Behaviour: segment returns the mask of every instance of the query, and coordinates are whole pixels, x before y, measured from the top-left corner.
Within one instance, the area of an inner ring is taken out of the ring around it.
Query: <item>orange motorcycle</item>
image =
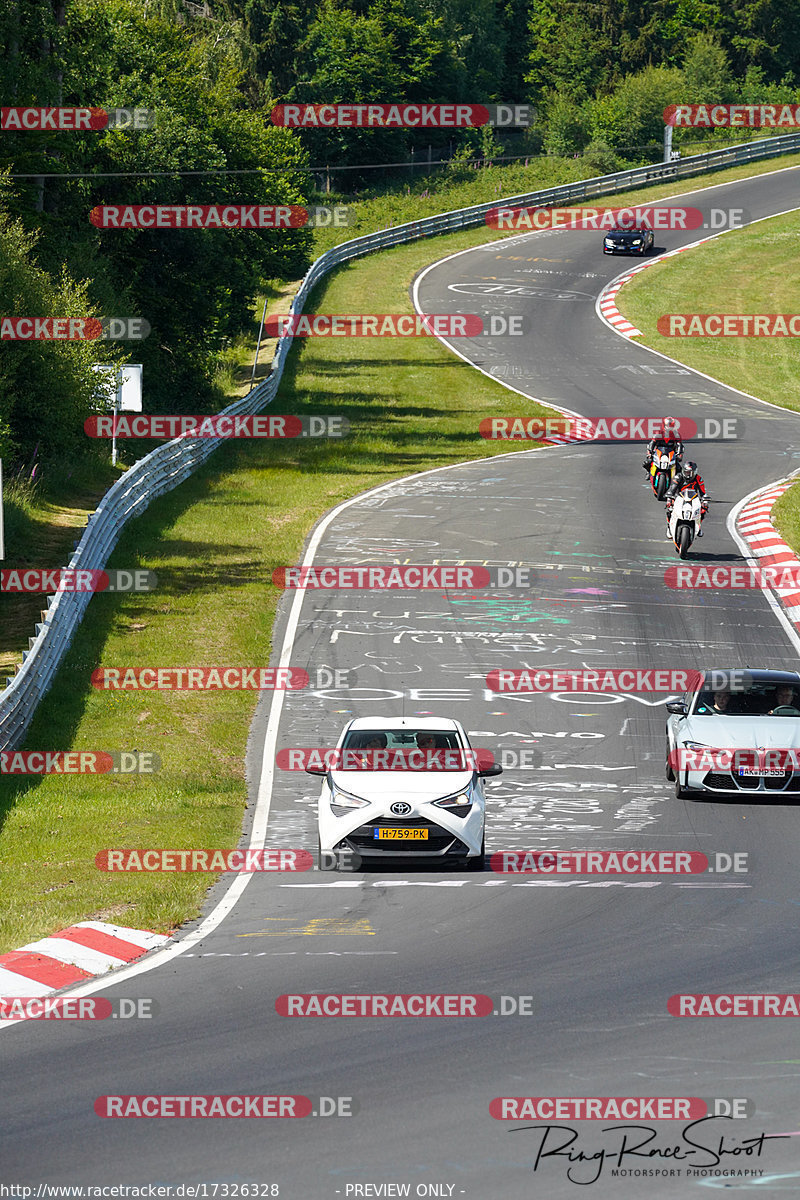
[[[652,455],[649,471],[650,482],[654,494],[659,501],[664,500],[668,488],[680,467],[680,462],[674,448],[662,448],[655,449]]]

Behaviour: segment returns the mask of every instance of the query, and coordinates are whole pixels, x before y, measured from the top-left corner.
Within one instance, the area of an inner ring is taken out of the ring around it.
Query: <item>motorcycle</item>
[[[702,515],[706,507],[698,489],[692,485],[687,485],[676,495],[668,521],[668,533],[682,559],[686,558],[700,528]]]
[[[650,483],[654,494],[659,501],[664,499],[669,486],[680,466],[675,448],[663,449],[656,448],[652,454],[649,472]]]

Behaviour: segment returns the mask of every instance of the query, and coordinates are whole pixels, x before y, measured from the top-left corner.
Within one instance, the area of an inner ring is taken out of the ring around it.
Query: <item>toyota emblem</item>
[[[394,814],[400,816],[407,816],[411,811],[411,805],[406,802],[395,802],[390,807],[390,811]]]

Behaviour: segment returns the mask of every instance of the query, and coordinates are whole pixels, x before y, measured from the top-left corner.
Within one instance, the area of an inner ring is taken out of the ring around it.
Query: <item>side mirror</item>
[[[496,763],[478,771],[478,776],[484,778],[497,776],[503,773],[503,767]]]
[[[313,765],[305,768],[305,773],[316,776],[325,777],[328,773],[327,767],[321,766]]]
[[[688,713],[688,705],[682,701],[666,702],[666,708],[669,713],[677,715],[686,716]]]

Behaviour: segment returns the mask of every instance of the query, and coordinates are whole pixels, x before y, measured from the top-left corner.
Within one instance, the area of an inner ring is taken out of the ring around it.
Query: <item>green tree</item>
[[[96,362],[111,362],[121,357],[118,349],[103,341],[6,340],[0,360],[0,423],[4,456],[13,462],[22,460],[63,461],[89,450],[82,423],[92,413],[97,380],[92,368]],[[74,281],[65,270],[54,280],[35,261],[36,236],[24,230],[21,224],[0,211],[0,294],[2,298],[2,317],[35,317],[52,318],[100,316],[90,303],[86,284]]]
[[[379,20],[385,35],[391,42],[393,64],[398,73],[398,86],[403,100],[414,102],[429,102],[442,95],[441,84],[447,66],[448,52],[444,16],[433,14],[425,0],[376,0],[371,6],[371,16]]]
[[[571,156],[583,149],[589,141],[589,129],[586,111],[568,96],[557,93],[547,104],[546,117],[545,150],[547,154],[559,156]]]
[[[735,93],[727,55],[715,36],[705,33],[698,33],[689,42],[683,68],[686,86],[685,103],[722,103],[733,99]]]
[[[553,91],[579,102],[594,94],[607,77],[611,47],[609,39],[603,30],[592,27],[585,10],[567,0],[534,0],[529,27],[531,42],[528,71],[525,80],[536,102],[540,102],[548,92]]]
[[[298,80],[297,67],[298,49],[319,6],[317,0],[303,0],[302,4],[294,0],[214,0],[213,8],[220,27],[225,27],[229,20],[240,23],[243,33],[242,41],[244,61],[259,85],[254,93],[275,102],[287,95]]]
[[[309,260],[310,234],[305,230],[97,230],[88,215],[97,204],[303,204],[308,179],[303,148],[293,132],[272,126],[263,111],[253,111],[248,77],[236,37],[218,37],[214,21],[193,21],[145,11],[133,0],[72,0],[57,48],[64,64],[63,83],[64,104],[154,108],[156,127],[146,131],[107,130],[102,132],[6,135],[0,145],[0,157],[18,153],[28,171],[83,173],[81,179],[47,179],[43,211],[37,212],[36,189],[20,180],[7,202],[28,228],[40,231],[36,254],[42,269],[56,276],[65,262],[69,271],[88,282],[88,296],[108,314],[145,316],[154,332],[136,351],[146,369],[148,404],[155,410],[206,407],[215,402],[211,385],[222,338],[233,337],[250,323],[249,301],[265,278],[298,277]]]
[[[648,67],[629,76],[610,94],[600,98],[589,106],[592,139],[599,139],[630,156],[645,161],[652,157],[652,148],[663,144],[663,110],[670,104],[682,102],[686,89],[683,72],[676,68]]]
[[[767,81],[776,82],[786,77],[797,79],[800,75],[800,2],[796,0],[730,0],[724,11],[722,26],[723,42],[730,54],[734,73],[739,76],[743,75],[748,66],[758,66],[764,70]]]
[[[403,100],[402,73],[396,60],[393,40],[378,17],[357,15],[351,9],[340,9],[333,0],[325,0],[300,48],[300,79],[288,96],[291,102],[313,105],[326,103],[345,104]],[[304,143],[308,146],[312,161],[340,166],[389,161],[405,153],[405,138],[400,130],[349,127],[336,129],[308,129],[304,134]]]

